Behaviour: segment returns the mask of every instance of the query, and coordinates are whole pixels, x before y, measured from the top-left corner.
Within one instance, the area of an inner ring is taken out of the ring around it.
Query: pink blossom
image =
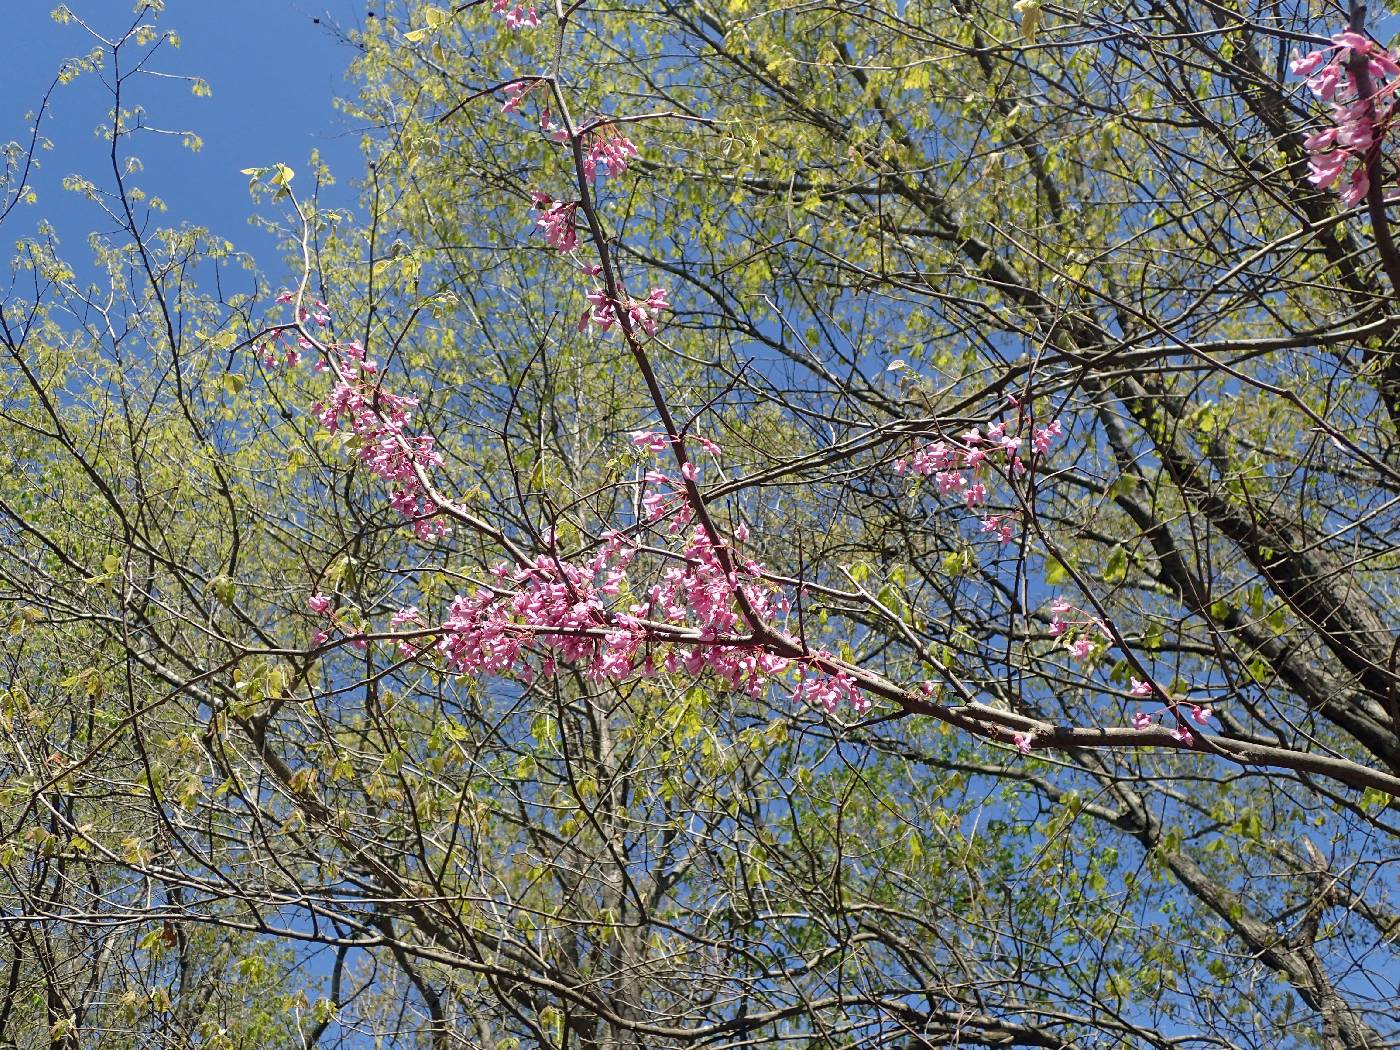
[[[669,444],[669,438],[661,433],[649,431],[638,431],[631,435],[631,442],[655,454],[660,454],[666,451]]]
[[[1308,161],[1310,170],[1308,181],[1318,188],[1323,189],[1329,188],[1336,180],[1343,170],[1346,160],[1346,154],[1340,151],[1311,156]]]
[[[912,472],[921,476],[926,476],[951,466],[957,453],[941,442],[916,447],[908,463],[908,467]]]
[[[537,674],[553,675],[564,662],[580,668],[587,679],[610,680],[657,673],[658,664],[671,673],[710,674],[727,687],[757,696],[790,666],[788,660],[756,645],[742,645],[721,641],[742,629],[739,596],[761,617],[784,615],[788,604],[761,581],[762,567],[751,562],[731,572],[702,528],[693,530],[679,562],[663,571],[659,581],[643,591],[627,581],[627,567],[637,552],[619,532],[607,533],[603,548],[587,562],[573,562],[543,555],[523,567],[498,566],[492,573],[501,584],[453,600],[435,649],[450,669],[463,674],[516,673],[527,679]],[[854,680],[843,671],[824,671],[833,662],[829,654],[818,654],[813,664],[804,668],[795,697],[833,709],[843,701],[862,711],[870,705]],[[668,643],[665,631],[670,624],[699,634],[697,640]],[[640,596],[624,611],[609,604],[627,590]]]
[[[1200,725],[1206,725],[1210,720],[1213,713],[1210,707],[1192,704],[1190,707],[1190,715],[1193,721]]]
[[[1315,50],[1302,57],[1295,51],[1290,62],[1290,68],[1294,75],[1301,76],[1311,76],[1327,59],[1327,52],[1322,50]]]
[[[671,306],[667,300],[668,291],[658,288],[653,288],[646,299],[640,301],[634,300],[630,303],[628,314],[630,320],[639,325],[650,335],[654,335],[657,327],[656,322],[661,312],[670,310]]]
[[[536,207],[543,208],[543,213],[536,221],[536,225],[544,230],[546,243],[550,247],[566,253],[571,252],[577,247],[577,232],[575,218],[579,202],[556,202],[541,194],[543,201],[537,200]]]
[[[1368,64],[1368,69],[1374,78],[1386,78],[1400,76],[1400,66],[1389,53],[1382,49],[1377,48],[1372,51]]]
[[[449,526],[425,488],[421,475],[443,464],[430,435],[411,435],[408,430],[417,399],[389,394],[367,378],[377,372],[376,362],[365,360],[364,349],[353,343],[332,350],[340,357],[343,379],[335,386],[327,402],[312,406],[314,414],[329,434],[349,433],[359,460],[371,472],[391,485],[389,504],[412,522],[418,538],[432,542],[449,532]]]
[[[612,302],[604,288],[598,288],[586,294],[585,298],[590,306],[584,311],[578,326],[581,332],[590,324],[594,324],[600,331],[607,331],[615,324],[616,319]]]
[[[638,156],[638,150],[631,140],[610,128],[588,133],[589,145],[583,159],[584,176],[591,179],[600,174],[604,177],[617,178],[625,172],[630,159]]]
[[[1071,642],[1068,648],[1072,657],[1079,660],[1087,659],[1091,654],[1093,650],[1093,644],[1092,639],[1082,636]]]
[[[328,613],[332,605],[332,599],[326,595],[318,593],[308,597],[306,604],[309,610],[318,615],[324,615]]]
[[[1310,152],[1318,152],[1330,149],[1336,143],[1339,129],[1335,127],[1330,127],[1315,133],[1304,140],[1304,148]]]
[[[1019,751],[1023,754],[1030,754],[1032,749],[1033,734],[1028,732],[1026,733],[1015,733],[1012,738],[1013,742]]]
[[[671,309],[665,289],[654,288],[644,300],[628,299],[626,315],[630,323],[640,326],[648,335],[654,335],[657,329],[657,320],[662,311]],[[584,331],[591,323],[601,331],[608,331],[618,320],[614,304],[604,288],[596,288],[585,296],[589,306],[584,312],[578,324],[579,331]]]
[[[1315,75],[1308,80],[1309,89],[1322,100],[1330,100],[1334,97],[1339,87],[1345,83],[1350,89],[1350,76],[1335,62],[1324,67]]]
[[[1044,455],[1050,450],[1055,438],[1062,436],[1062,426],[1060,420],[1056,419],[1046,426],[1035,428],[1032,438],[1032,448],[1037,454]]]
[[[848,702],[859,713],[869,708],[871,702],[860,690],[854,680],[845,674],[823,675],[804,671],[793,697],[794,701],[819,705],[829,712],[834,712],[842,701]]]
[[[1303,145],[1309,154],[1309,182],[1321,190],[1333,187],[1347,167],[1351,168],[1340,194],[1343,205],[1354,207],[1366,198],[1370,189],[1370,169],[1380,140],[1388,129],[1394,108],[1394,93],[1400,85],[1400,65],[1382,46],[1351,30],[1335,34],[1332,46],[1312,51],[1307,56],[1295,56],[1290,67],[1296,75],[1307,77],[1308,87],[1317,98],[1331,103],[1332,125],[1307,137]],[[1364,58],[1371,78],[1371,95],[1360,98],[1357,82],[1349,67],[1354,56]]]
[[[1131,680],[1131,685],[1130,694],[1137,697],[1147,697],[1153,695],[1154,688],[1151,682],[1138,680],[1134,676]]]
[[[967,486],[967,478],[961,473],[957,471],[946,471],[937,474],[937,480],[941,494],[946,495],[959,491]]]
[[[516,4],[512,5],[511,0],[493,0],[492,7],[493,13],[504,16],[504,21],[509,29],[530,28],[538,27],[540,23],[535,6],[527,4]]]
[[[991,532],[995,534],[1000,544],[1006,544],[1012,542],[1015,536],[1015,519],[1010,515],[993,515],[984,521],[981,532]]]
[[[550,109],[542,108],[538,121],[538,126],[548,139],[557,143],[563,143],[569,141],[570,135],[566,129],[554,123]]]
[[[1370,185],[1368,168],[1364,166],[1357,166],[1353,170],[1349,179],[1347,189],[1341,194],[1341,202],[1348,207],[1354,207],[1367,197]]]
[[[1372,42],[1364,36],[1351,30],[1346,30],[1330,38],[1339,47],[1359,51],[1363,54],[1368,53],[1374,46]]]
[[[1133,715],[1132,720],[1133,727],[1140,730],[1149,728],[1153,723],[1152,715],[1142,712],[1138,712]]]
[[[1177,725],[1171,732],[1172,737],[1184,744],[1189,745],[1193,742],[1194,737],[1189,728],[1184,725]]]
[[[1051,637],[1059,637],[1066,633],[1069,629],[1069,623],[1057,618],[1052,620],[1049,626],[1048,631]]]
[[[538,82],[518,81],[506,85],[503,90],[506,99],[502,106],[502,113],[509,113],[519,108],[525,98]]]

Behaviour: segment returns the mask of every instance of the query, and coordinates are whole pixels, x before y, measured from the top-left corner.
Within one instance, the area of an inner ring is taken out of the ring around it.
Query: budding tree
[[[263,220],[283,234],[292,277],[272,286],[203,230],[153,230],[126,151],[140,129],[122,95],[161,46],[152,3],[90,60],[113,88],[111,185],[88,192],[116,223],[95,240],[100,281],[80,281],[44,235],[24,240],[4,307],[6,584],[14,641],[7,652],[4,901],[12,963],[0,1024],[9,1040],[275,1045],[367,1040],[448,1047],[865,1046],[1388,1046],[1396,1037],[1395,797],[1400,796],[1400,626],[1395,622],[1399,259],[1388,224],[1397,178],[1387,136],[1400,67],[1375,32],[1383,11],[1182,5],[721,5],[533,6],[502,1],[448,7],[391,2],[355,31],[349,118],[366,131],[360,211],[323,204],[326,169],[249,159]],[[13,150],[5,217],[20,216],[34,144]]]

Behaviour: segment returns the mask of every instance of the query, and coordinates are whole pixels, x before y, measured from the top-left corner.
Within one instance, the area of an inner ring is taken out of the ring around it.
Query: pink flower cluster
[[[284,368],[293,368],[301,363],[303,346],[295,345],[284,347],[280,346],[285,332],[275,332],[258,349],[265,367],[269,369]],[[297,339],[298,344],[306,344],[305,339]]]
[[[541,24],[534,4],[518,3],[513,3],[509,0],[492,0],[492,13],[503,17],[507,27],[512,30],[523,28],[536,28]]]
[[[630,323],[642,329],[649,335],[654,335],[657,329],[657,321],[662,311],[671,309],[665,289],[653,288],[645,300],[629,299],[626,308],[626,314]],[[578,326],[579,331],[584,331],[591,323],[601,331],[607,331],[617,323],[615,304],[604,288],[597,288],[585,295],[589,306],[581,316]]]
[[[577,246],[576,214],[579,202],[554,201],[548,194],[531,190],[531,197],[535,208],[543,210],[535,224],[544,231],[546,244],[550,247],[566,253],[574,251]]]
[[[1179,705],[1173,703],[1155,713],[1137,712],[1132,719],[1133,727],[1139,729],[1149,728],[1159,716],[1169,711],[1175,713],[1177,721],[1171,732],[1172,737],[1185,744],[1190,745],[1194,738],[1187,722],[1180,714]],[[1190,721],[1199,726],[1204,726],[1208,724],[1213,715],[1212,708],[1191,703],[1188,707]]]
[[[267,369],[292,368],[300,364],[304,352],[314,349],[313,343],[289,327],[285,326],[270,332],[267,339],[256,351]],[[329,326],[331,319],[328,305],[322,301],[314,299],[297,310],[297,323],[302,324],[310,322],[321,328]],[[293,304],[296,300],[295,293],[284,289],[274,298],[277,304]],[[283,342],[294,341],[292,345],[283,347]]]
[[[329,306],[324,302],[314,299],[310,301],[310,306],[304,305],[299,308],[297,314],[297,321],[303,323],[309,320],[319,327],[325,328],[330,322]],[[284,290],[275,297],[275,302],[279,304],[290,304],[296,301],[296,294],[288,290]]]
[[[595,557],[579,566],[549,553],[516,570],[502,564],[493,571],[502,584],[453,600],[436,648],[448,667],[461,674],[518,674],[528,683],[537,675],[554,675],[563,663],[574,665],[592,680],[618,680],[661,673],[712,674],[729,687],[757,696],[792,663],[761,643],[743,641],[743,617],[737,606],[740,593],[757,616],[786,615],[789,603],[762,580],[760,567],[752,563],[730,574],[703,529],[695,529],[678,563],[664,570],[659,581],[641,593],[633,592],[627,573],[637,551],[620,533],[611,533]],[[796,699],[820,702],[830,710],[844,697],[862,710],[870,704],[846,674],[828,675],[817,667],[819,653],[797,687]]]
[[[673,440],[663,433],[651,431],[639,431],[631,433],[631,443],[656,455],[666,452]],[[697,435],[692,435],[693,439],[701,446],[703,450],[718,460],[722,454],[722,448],[718,443],[708,437]],[[683,438],[677,440],[683,442]]]
[[[1369,192],[1371,161],[1390,124],[1394,105],[1393,96],[1400,81],[1400,64],[1379,44],[1349,30],[1333,37],[1333,45],[1299,56],[1295,54],[1290,66],[1295,75],[1308,77],[1308,87],[1319,99],[1330,104],[1334,125],[1310,136],[1304,144],[1309,153],[1310,181],[1321,190],[1332,187],[1349,164],[1353,166],[1340,199],[1350,208],[1361,202]],[[1364,61],[1371,81],[1371,92],[1363,98],[1351,66],[1358,60]]]
[[[1105,622],[1078,609],[1061,596],[1052,601],[1049,607],[1053,617],[1048,632],[1053,638],[1064,638],[1067,650],[1075,660],[1085,660],[1093,653],[1095,634],[1112,643],[1113,637]],[[1078,614],[1073,619],[1066,619],[1066,614]]]
[[[959,442],[935,441],[917,445],[909,456],[896,459],[894,466],[895,473],[935,477],[940,494],[959,496],[968,510],[983,506],[988,500],[987,476],[994,470],[1013,476],[1024,474],[1027,468],[1021,456],[1024,439],[1008,432],[1008,424],[1004,421],[988,426],[985,436],[978,427],[969,430]],[[1057,419],[1047,425],[1032,428],[1031,447],[1035,455],[1046,455],[1063,432],[1061,422]],[[995,534],[1002,543],[1011,542],[1015,535],[1015,517],[1008,515],[990,515],[984,520],[981,531]]]
[[[395,396],[381,390],[371,378],[377,373],[378,364],[365,358],[364,351],[357,343],[331,349],[340,357],[340,378],[327,401],[311,407],[321,425],[332,435],[347,430],[360,461],[374,474],[391,485],[390,504],[413,523],[415,533],[425,541],[434,541],[449,531],[449,525],[438,513],[440,508],[426,492],[419,474],[443,465],[431,435],[411,435],[407,432],[417,398]]]
[[[591,179],[597,176],[616,178],[624,174],[630,160],[639,155],[639,151],[631,140],[610,128],[586,132],[588,147],[582,162],[585,175]]]
[[[670,516],[670,532],[675,535],[691,523],[692,515],[690,505],[686,497],[684,486],[666,474],[656,471],[648,471],[643,479],[647,486],[658,486],[644,491],[641,501],[645,521],[652,524]]]
[[[805,667],[794,695],[794,700],[822,706],[828,712],[834,712],[843,700],[848,702],[857,713],[862,713],[869,709],[871,702],[860,689],[855,680],[843,672],[829,675],[809,673]],[[817,659],[831,659],[830,654],[824,651],[816,654]]]
[[[525,98],[539,81],[515,81],[505,85],[502,91],[506,97],[502,105],[502,114],[508,114],[520,108]]]
[[[308,597],[306,604],[309,610],[316,615],[324,617],[326,621],[325,627],[318,629],[313,637],[313,646],[321,646],[329,640],[331,630],[337,629],[343,626],[339,614],[333,607],[333,599],[324,594],[318,593]],[[351,639],[351,643],[356,649],[364,650],[368,649],[368,640],[360,637]]]

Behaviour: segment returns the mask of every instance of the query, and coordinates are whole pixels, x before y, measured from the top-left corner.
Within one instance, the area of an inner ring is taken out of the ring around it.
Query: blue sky
[[[166,225],[205,224],[267,264],[275,262],[270,239],[247,225],[253,209],[241,168],[283,161],[301,172],[312,149],[319,149],[339,180],[331,202],[343,206],[353,202],[353,180],[359,175],[358,130],[331,105],[334,97],[349,93],[342,73],[354,56],[351,47],[337,40],[330,27],[359,28],[375,0],[169,0],[158,26],[179,32],[181,48],[163,50],[152,68],[164,72],[204,77],[213,96],[195,97],[188,82],[143,76],[135,86],[136,98],[156,126],[197,132],[205,144],[199,153],[182,147],[178,137],[142,136],[127,146],[145,162],[137,184],[167,201]],[[77,172],[109,185],[103,146],[92,132],[104,120],[111,98],[91,74],[57,90],[43,130],[54,143],[31,182],[39,196],[37,205],[12,214],[3,238],[7,251],[17,236],[30,233],[41,216],[56,225],[72,262],[81,262],[83,237],[102,222],[94,206],[60,188],[63,177]],[[58,0],[9,0],[6,6],[5,66],[0,67],[0,142],[28,139],[27,111],[36,109],[49,83],[66,58],[89,51],[94,43],[78,24],[58,25],[49,15]],[[68,7],[100,33],[116,35],[134,22],[134,0],[68,0]]]

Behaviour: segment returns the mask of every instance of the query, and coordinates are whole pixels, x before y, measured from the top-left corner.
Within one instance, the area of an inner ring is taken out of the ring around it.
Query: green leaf
[[[236,585],[234,580],[226,575],[220,574],[209,581],[208,590],[224,607],[233,607],[236,595]]]

